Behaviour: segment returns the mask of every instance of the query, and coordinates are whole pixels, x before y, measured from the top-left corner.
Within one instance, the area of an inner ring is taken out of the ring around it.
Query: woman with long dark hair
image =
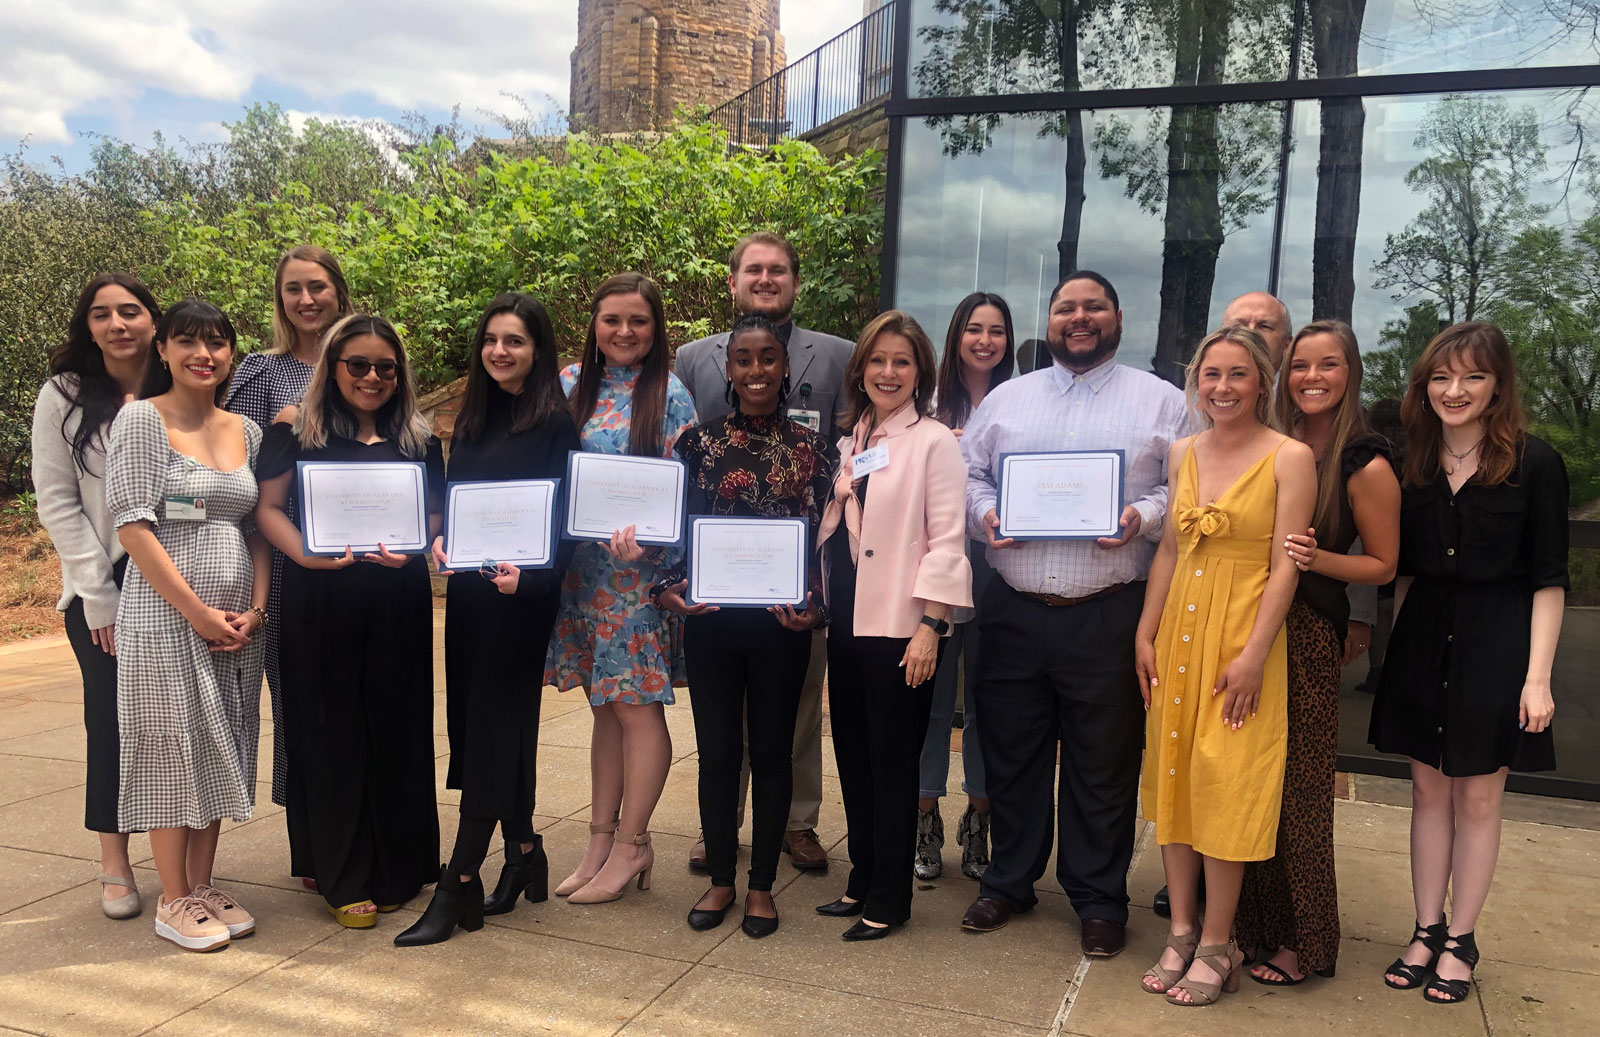
[[[951,633],[936,671],[931,713],[919,764],[920,784],[915,876],[924,880],[940,877],[945,832],[937,801],[947,792],[950,732],[959,690],[963,704],[962,754],[963,784],[968,801],[957,827],[957,841],[962,850],[962,874],[980,880],[988,862],[989,803],[984,784],[984,768],[978,740],[978,627],[975,608],[954,610]],[[933,415],[959,437],[969,417],[992,388],[1010,378],[1016,364],[1012,315],[1004,299],[994,293],[972,292],[958,304],[947,331]],[[971,540],[966,547],[973,574],[973,601],[980,601],[993,573],[983,545]]]
[[[685,616],[685,650],[699,754],[699,807],[712,885],[687,915],[690,927],[701,931],[719,926],[736,896],[737,813],[742,757],[748,743],[753,802],[751,859],[742,932],[756,939],[772,934],[780,924],[771,892],[789,812],[793,781],[792,750],[797,714],[811,649],[810,631],[822,618],[820,576],[813,561],[814,595],[803,607],[718,609],[704,604],[686,605],[686,565],[678,565],[650,590],[653,601]],[[784,408],[790,385],[786,346],[768,317],[750,313],[735,323],[728,340],[725,372],[734,409],[730,415],[695,426],[678,439],[677,452],[688,468],[690,515],[804,518],[816,530],[828,494],[834,449],[821,435],[787,417]]]
[[[1510,346],[1500,329],[1488,323],[1464,323],[1445,328],[1431,341],[1413,369],[1401,410],[1409,446],[1404,466],[1394,626],[1371,715],[1370,738],[1376,749],[1409,756],[1412,781],[1411,869],[1417,924],[1408,949],[1385,971],[1384,982],[1396,989],[1424,988],[1424,998],[1437,1004],[1465,1001],[1479,955],[1473,930],[1489,891],[1498,855],[1502,798],[1508,770],[1554,770],[1551,670],[1562,623],[1568,578],[1568,478],[1561,455],[1527,430]],[[1443,915],[1447,889],[1454,918]]]
[[[141,905],[128,852],[128,835],[118,829],[117,810],[120,745],[117,726],[115,618],[127,558],[105,503],[106,432],[124,403],[137,399],[161,310],[148,289],[132,274],[110,273],[94,277],[79,295],[64,341],[50,351],[50,376],[37,398],[32,431],[32,474],[40,522],[50,536],[61,564],[63,590],[58,604],[82,676],[86,752],[85,827],[99,834],[101,862],[101,909],[110,919],[126,919],[140,914]]]
[[[352,314],[327,331],[325,347],[300,406],[285,409],[268,431],[258,467],[262,493],[255,517],[263,533],[285,557],[280,673],[286,725],[274,732],[291,751],[287,811],[291,842],[309,850],[313,878],[335,920],[348,928],[371,928],[378,913],[407,901],[436,876],[439,837],[434,789],[432,646],[432,594],[424,556],[390,552],[380,541],[377,552],[331,557],[305,554],[297,502],[291,494],[299,461],[381,462],[420,461],[426,465],[430,530],[437,533],[443,502],[443,462],[440,444],[417,411],[414,382],[402,342],[392,326],[381,317]]]
[[[663,707],[674,702],[673,686],[684,681],[681,619],[651,603],[646,593],[680,554],[676,549],[640,549],[630,529],[616,531],[610,543],[580,543],[562,585],[561,606],[547,658],[545,681],[562,691],[585,687],[593,715],[591,750],[591,838],[579,867],[554,890],[577,905],[616,901],[637,876],[640,890],[648,888],[653,859],[647,827],[670,768],[671,743]],[[663,302],[657,285],[641,274],[625,272],[608,278],[596,291],[582,359],[562,371],[561,378],[584,451],[667,458],[680,435],[695,423],[693,401],[686,387],[671,373]]]
[[[324,333],[351,310],[348,287],[337,258],[325,248],[305,244],[282,255],[274,273],[272,340],[269,348],[244,356],[232,381],[225,407],[250,419],[267,431],[283,409],[299,403],[320,357]],[[271,798],[278,806],[287,804],[287,774],[291,764],[285,739],[277,735],[284,725],[279,665],[280,602],[284,557],[274,549],[267,625],[263,632],[264,661],[274,724]],[[312,866],[305,848],[291,835],[291,873],[313,887]]]
[[[547,646],[559,603],[560,585],[576,542],[560,540],[552,568],[522,570],[502,562],[491,579],[479,571],[449,571],[442,536],[434,541],[433,553],[440,572],[448,576],[445,634],[446,702],[451,756],[445,785],[461,790],[460,817],[453,851],[423,917],[394,941],[404,947],[448,940],[458,924],[471,931],[485,915],[511,912],[520,894],[533,904],[547,900],[548,864],[540,836],[533,831],[543,655],[509,650],[512,645]],[[568,453],[580,447],[557,373],[555,336],[546,309],[529,295],[513,292],[497,296],[485,309],[474,336],[463,404],[456,421],[448,467],[449,482],[565,478]],[[486,899],[479,872],[498,822],[506,854],[497,886]]]
[[[208,303],[190,299],[166,311],[157,327],[138,400],[124,405],[111,426],[106,458],[106,504],[130,561],[118,606],[116,626],[118,724],[121,748],[118,823],[121,832],[147,831],[163,890],[154,914],[157,935],[191,951],[215,950],[254,932],[256,921],[235,899],[210,885],[221,818],[248,821],[253,814],[262,654],[254,639],[264,622],[270,568],[268,547],[251,520],[258,493],[253,471],[262,437],[254,421],[221,410],[236,350],[236,333],[227,317]]]
[[[1276,851],[1271,859],[1246,864],[1235,927],[1241,944],[1256,951],[1250,977],[1266,985],[1295,985],[1312,972],[1327,977],[1334,974],[1340,940],[1333,834],[1333,788],[1338,742],[1338,703],[1349,606],[1346,588],[1350,582],[1376,586],[1392,579],[1398,550],[1400,489],[1390,462],[1388,442],[1369,431],[1360,402],[1362,363],[1354,331],[1343,321],[1327,320],[1308,324],[1295,335],[1285,354],[1274,399],[1276,428],[1311,447],[1317,464],[1317,495],[1311,531],[1289,535],[1286,547],[1301,573],[1287,618],[1287,750]],[[1364,545],[1360,554],[1347,553],[1358,535]]]

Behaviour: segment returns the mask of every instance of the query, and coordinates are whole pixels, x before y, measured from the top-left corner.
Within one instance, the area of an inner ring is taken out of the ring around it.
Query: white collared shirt
[[[983,543],[983,517],[996,506],[998,462],[1004,453],[1079,450],[1122,450],[1125,458],[1123,505],[1137,508],[1142,518],[1138,538],[1123,547],[1106,550],[1091,540],[1025,542],[1014,548],[986,551],[987,560],[1007,583],[1019,591],[1075,597],[1145,578],[1164,525],[1168,494],[1167,455],[1172,444],[1191,432],[1191,418],[1182,391],[1154,375],[1117,363],[1113,357],[1090,371],[1077,375],[1057,363],[994,387],[968,421],[960,443],[968,464],[967,505],[969,535]]]

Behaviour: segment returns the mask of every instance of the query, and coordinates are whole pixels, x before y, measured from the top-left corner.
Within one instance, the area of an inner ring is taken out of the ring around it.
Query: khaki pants
[[[812,649],[806,677],[800,696],[793,745],[793,793],[786,831],[814,829],[818,823],[822,791],[821,735],[822,731],[822,691],[826,673],[826,634],[821,630],[813,632]],[[738,826],[743,827],[750,774],[747,736],[739,785]]]

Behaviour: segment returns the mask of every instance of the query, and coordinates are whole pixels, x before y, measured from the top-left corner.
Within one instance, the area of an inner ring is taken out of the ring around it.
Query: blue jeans
[[[976,798],[986,798],[983,761],[978,741],[978,622],[956,623],[948,639],[935,676],[931,716],[920,758],[919,799],[937,799],[946,795],[949,764],[949,739],[958,687],[964,686],[964,724],[961,750],[964,772],[962,791]],[[993,575],[980,545],[969,551],[974,577],[973,595],[976,602]]]

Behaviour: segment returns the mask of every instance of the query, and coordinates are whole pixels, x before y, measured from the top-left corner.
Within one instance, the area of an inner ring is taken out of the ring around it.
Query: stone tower
[[[737,95],[785,66],[785,40],[779,29],[779,0],[579,0],[577,45],[572,53],[570,111],[573,128],[607,132],[664,129],[679,105],[716,105]]]

